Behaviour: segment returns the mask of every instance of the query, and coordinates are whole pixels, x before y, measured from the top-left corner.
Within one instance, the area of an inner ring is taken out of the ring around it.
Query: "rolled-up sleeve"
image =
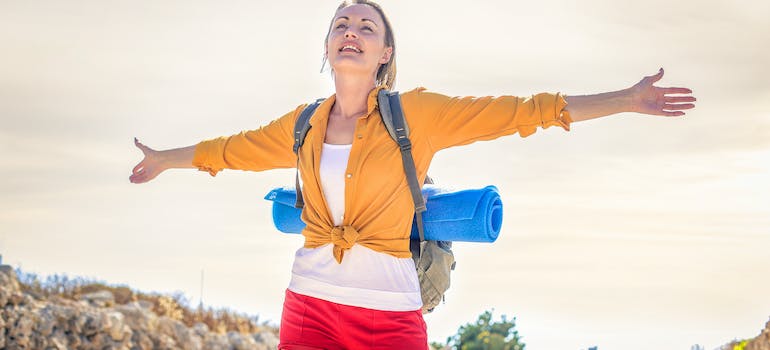
[[[192,164],[200,170],[209,172],[213,176],[223,169],[230,169],[254,171],[260,171],[277,168],[290,168],[296,166],[296,157],[293,151],[293,128],[298,115],[306,105],[301,105],[295,110],[255,130],[243,131],[237,134],[202,141],[196,145]]]
[[[562,93],[541,93],[525,97],[511,96],[489,97],[453,97],[426,91],[422,88],[417,91],[422,120],[430,122],[430,142],[435,151],[449,147],[463,145],[482,140],[490,140],[517,132],[523,138],[535,133],[537,126],[545,129],[551,126],[558,126],[569,132],[572,121],[566,108],[567,103]]]

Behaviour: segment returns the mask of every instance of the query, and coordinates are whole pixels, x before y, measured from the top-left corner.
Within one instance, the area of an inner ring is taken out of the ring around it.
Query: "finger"
[[[142,172],[138,174],[132,176],[132,182],[135,183],[144,183],[149,181],[150,180],[149,176],[146,172]]]
[[[140,171],[141,168],[142,170],[144,166],[144,162],[143,161],[138,164],[132,169],[132,173],[136,174],[136,173]]]
[[[661,79],[664,73],[663,68],[659,68],[661,69],[656,74],[646,77],[652,83],[656,82]]]
[[[151,169],[150,169],[145,168],[140,170],[137,174],[133,175],[134,178],[136,183],[141,183],[148,182],[153,179],[159,175],[159,173]]]
[[[670,117],[681,116],[685,115],[685,112],[681,111],[660,111],[659,113],[655,113],[658,115]]]
[[[667,104],[669,103],[665,104],[664,105],[662,109],[667,110],[676,110],[691,109],[695,107],[695,105],[693,104]]]
[[[147,146],[140,142],[135,137],[135,144],[141,151],[146,153],[146,152],[149,148]]]
[[[132,183],[137,183],[135,184],[142,183],[141,178],[142,180],[142,176],[137,174],[136,174],[129,176],[129,181]]]
[[[664,96],[664,100],[666,103],[681,102],[695,102],[696,98],[692,96]]]
[[[664,88],[663,90],[664,94],[683,94],[692,93],[692,90],[691,90],[687,88],[673,87],[669,87],[671,88]]]

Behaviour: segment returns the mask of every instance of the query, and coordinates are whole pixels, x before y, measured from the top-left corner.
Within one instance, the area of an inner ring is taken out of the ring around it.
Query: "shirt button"
[[[362,139],[363,137],[363,136],[359,134],[358,136],[357,134],[357,138],[359,139]]]
[[[348,178],[352,178],[352,174],[350,173],[349,173],[345,176]]]

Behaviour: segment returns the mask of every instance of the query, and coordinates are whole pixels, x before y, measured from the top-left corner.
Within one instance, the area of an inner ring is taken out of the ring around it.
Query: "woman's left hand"
[[[627,90],[631,96],[631,102],[630,111],[646,114],[668,116],[682,116],[686,113],[681,110],[691,109],[696,106],[692,103],[685,103],[697,101],[694,96],[667,96],[670,94],[692,94],[691,89],[680,87],[657,87],[652,85],[661,79],[664,73],[662,67],[657,74],[645,77],[638,83]]]

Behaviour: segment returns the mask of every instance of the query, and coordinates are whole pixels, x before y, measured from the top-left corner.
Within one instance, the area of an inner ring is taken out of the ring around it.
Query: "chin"
[[[332,69],[339,74],[365,74],[369,75],[374,74],[377,68],[376,66],[373,67],[365,64],[359,60],[356,60],[345,57],[343,58],[341,57],[336,59],[334,63],[330,65]]]

